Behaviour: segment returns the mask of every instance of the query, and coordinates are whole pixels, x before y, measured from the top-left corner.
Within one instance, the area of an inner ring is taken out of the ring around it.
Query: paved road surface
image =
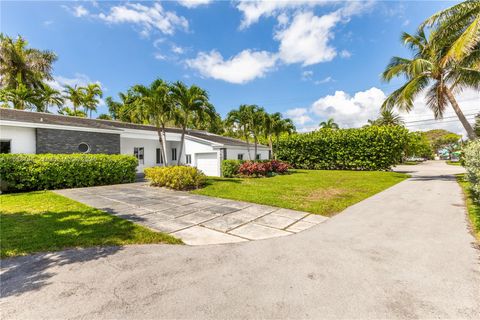
[[[474,239],[468,230],[461,192],[451,174],[461,169],[441,163],[431,162],[405,169],[415,170],[414,177],[349,208],[333,218],[306,231],[294,235],[264,240],[231,244],[204,246],[181,246],[151,245],[101,249],[73,250],[47,255],[38,255],[3,261],[1,312],[3,318],[80,318],[87,319],[110,318],[315,318],[451,318],[480,319],[480,267],[479,252],[473,245]]]

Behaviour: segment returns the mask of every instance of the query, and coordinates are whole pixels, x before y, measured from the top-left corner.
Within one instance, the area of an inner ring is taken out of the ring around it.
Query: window
[[[142,147],[135,147],[134,150],[134,155],[138,160],[139,164],[144,164],[144,148]]]
[[[260,160],[261,158],[261,154],[257,154],[256,156],[256,160]]]
[[[238,160],[243,160],[243,156],[245,155],[242,154],[238,154],[237,157]]]
[[[78,151],[82,153],[88,153],[90,150],[90,146],[86,143],[83,142],[78,145]]]
[[[9,140],[1,140],[0,143],[0,153],[4,154],[7,153],[11,153],[11,141]]]
[[[163,156],[161,152],[161,150],[162,149],[158,148],[156,150],[156,163],[159,164],[163,164]]]
[[[191,164],[192,162],[192,158],[190,154],[186,154],[186,164]]]
[[[178,160],[177,159],[177,149],[175,148],[173,148],[171,149],[172,153],[172,161]]]

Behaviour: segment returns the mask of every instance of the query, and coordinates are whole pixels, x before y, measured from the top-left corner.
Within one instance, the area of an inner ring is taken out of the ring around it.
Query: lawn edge
[[[466,216],[468,221],[469,230],[473,236],[477,241],[477,245],[480,246],[480,229],[477,230],[474,223],[474,210],[476,209],[480,211],[480,206],[474,203],[470,195],[470,191],[468,189],[468,182],[464,178],[466,174],[456,174],[455,176],[458,184],[462,190],[462,194],[465,205]],[[477,218],[480,219],[480,217]]]

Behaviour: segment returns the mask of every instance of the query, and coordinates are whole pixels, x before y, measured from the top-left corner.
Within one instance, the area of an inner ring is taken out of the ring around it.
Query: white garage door
[[[217,153],[199,153],[195,155],[197,168],[202,171],[205,175],[210,176],[218,176],[219,174],[218,166]]]

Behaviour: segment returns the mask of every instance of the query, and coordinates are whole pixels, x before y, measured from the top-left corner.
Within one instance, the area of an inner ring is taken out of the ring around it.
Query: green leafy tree
[[[24,84],[20,83],[16,88],[10,89],[0,89],[0,100],[3,104],[2,107],[9,107],[13,106],[14,109],[23,110],[29,110],[34,109],[38,106],[39,102],[39,96],[38,91],[27,88]]]
[[[164,160],[162,164],[167,165],[166,144],[166,124],[174,119],[174,114],[175,110],[168,83],[160,79],[155,79],[149,86],[137,85],[133,87],[133,92],[137,93],[137,98],[133,104],[135,106],[140,109],[142,114],[145,114],[151,124],[155,125],[157,129],[161,149],[161,153]],[[182,145],[184,143],[182,139]]]
[[[434,29],[427,38],[425,31],[421,29],[414,35],[403,33],[402,38],[403,42],[413,53],[413,59],[393,57],[381,77],[387,82],[398,76],[406,78],[406,83],[388,96],[382,106],[382,110],[396,108],[408,112],[412,110],[415,98],[426,89],[427,105],[433,112],[436,119],[442,119],[449,102],[466,131],[470,139],[475,139],[476,135],[472,127],[465,117],[453,93],[466,88],[480,89],[480,73],[474,67],[475,59],[464,59],[460,61],[449,60],[445,58],[448,50],[444,43],[435,41],[436,31]]]
[[[130,89],[125,93],[120,92],[118,95],[121,101],[114,101],[112,97],[106,97],[105,101],[112,119],[121,121],[125,122],[136,123],[146,123],[146,117],[141,111],[141,107],[140,109],[135,106],[135,102],[138,97],[136,95],[133,91],[133,89]]]
[[[112,116],[108,114],[103,113],[101,114],[97,117],[97,119],[104,120],[113,120]]]
[[[52,64],[57,58],[53,52],[29,48],[26,40],[19,35],[15,40],[2,33],[0,36],[0,85],[2,89],[16,89],[22,85],[29,89],[41,89],[44,80],[52,80]]]
[[[250,149],[250,141],[251,135],[250,124],[251,126],[249,111],[249,105],[240,105],[238,109],[231,110],[227,115],[226,120],[226,124],[230,129],[231,135],[235,135],[237,134],[244,139],[246,143],[249,160],[251,160]]]
[[[480,113],[478,114],[477,114],[475,118],[476,120],[475,119],[475,124],[474,128],[478,138],[479,135],[480,137]]]
[[[438,154],[442,149],[446,150],[450,153],[455,151],[458,149],[461,136],[446,130],[440,129],[434,129],[424,133],[426,137],[430,143],[434,152]]]
[[[322,121],[319,125],[321,129],[339,129],[339,125],[336,123],[335,123],[333,118],[330,118],[326,121]]]
[[[176,110],[175,115],[176,122],[182,129],[180,149],[178,156],[178,164],[180,166],[187,127],[193,117],[202,117],[206,116],[213,117],[215,113],[213,105],[209,103],[208,99],[209,99],[207,92],[199,87],[194,85],[189,87],[177,80],[170,88],[173,101]]]
[[[408,135],[408,139],[405,150],[405,157],[410,158],[419,157],[417,158],[431,159],[433,156],[433,149],[425,133],[423,132],[410,132]]]
[[[274,158],[276,158],[276,154],[273,146],[274,144],[274,136],[277,143],[280,138],[280,135],[284,133],[290,134],[295,131],[295,127],[290,119],[283,119],[282,114],[278,112],[271,114],[266,114],[265,119],[264,132],[264,136],[268,143],[270,151]]]

